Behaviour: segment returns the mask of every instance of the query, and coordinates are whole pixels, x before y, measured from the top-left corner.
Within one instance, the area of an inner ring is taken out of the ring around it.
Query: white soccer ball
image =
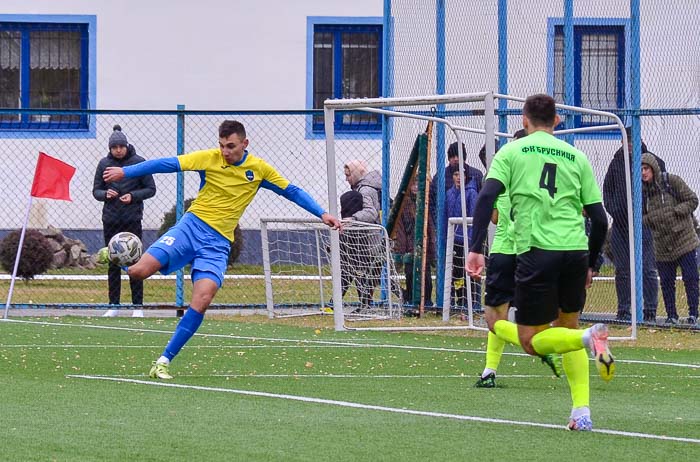
[[[113,263],[120,266],[127,266],[132,265],[138,261],[142,255],[143,251],[142,241],[135,234],[128,232],[120,232],[111,238],[108,245],[109,260]]]

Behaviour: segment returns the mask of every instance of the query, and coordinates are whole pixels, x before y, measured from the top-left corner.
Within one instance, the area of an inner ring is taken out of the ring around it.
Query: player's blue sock
[[[166,347],[162,355],[171,361],[179,352],[184,345],[185,345],[198,329],[203,321],[204,315],[189,307],[180,321],[174,333]]]

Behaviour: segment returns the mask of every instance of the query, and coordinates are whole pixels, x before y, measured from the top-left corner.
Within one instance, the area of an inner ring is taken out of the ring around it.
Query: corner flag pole
[[[8,295],[5,307],[3,319],[6,320],[8,317],[8,312],[10,305],[19,264],[24,240],[29,218],[33,196],[30,195],[26,210],[25,217],[21,231],[20,236],[17,253],[12,274],[11,279]]]
[[[33,197],[71,201],[69,188],[71,180],[76,170],[74,167],[48,155],[42,152],[39,152],[32,185],[24,221],[20,235],[19,244],[4,312],[3,320],[7,319],[20,259],[27,226],[28,224],[32,201]]]

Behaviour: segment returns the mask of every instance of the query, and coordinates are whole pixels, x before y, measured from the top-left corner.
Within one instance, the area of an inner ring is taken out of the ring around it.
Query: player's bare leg
[[[171,361],[195,333],[203,321],[204,314],[211,303],[219,287],[217,282],[211,279],[205,277],[194,281],[193,287],[193,292],[191,302],[189,307],[180,321],[174,333],[160,358],[154,363],[149,373],[150,377],[159,379],[168,380],[173,378],[169,371],[169,366]]]
[[[143,280],[154,274],[161,269],[161,263],[149,253],[144,253],[142,257],[133,265],[128,267],[126,271],[131,279]]]

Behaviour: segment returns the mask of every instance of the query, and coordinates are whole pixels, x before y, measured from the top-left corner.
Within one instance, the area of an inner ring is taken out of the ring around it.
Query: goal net
[[[342,304],[333,302],[330,229],[321,222],[302,219],[276,219],[266,218],[261,220],[261,230],[267,309],[270,317],[301,316],[332,313],[337,306],[343,306],[344,315],[351,319],[399,319],[403,313],[400,284],[392,258],[390,244],[386,231],[382,226],[350,220],[343,221],[343,231],[339,238],[340,248],[340,280]]]

